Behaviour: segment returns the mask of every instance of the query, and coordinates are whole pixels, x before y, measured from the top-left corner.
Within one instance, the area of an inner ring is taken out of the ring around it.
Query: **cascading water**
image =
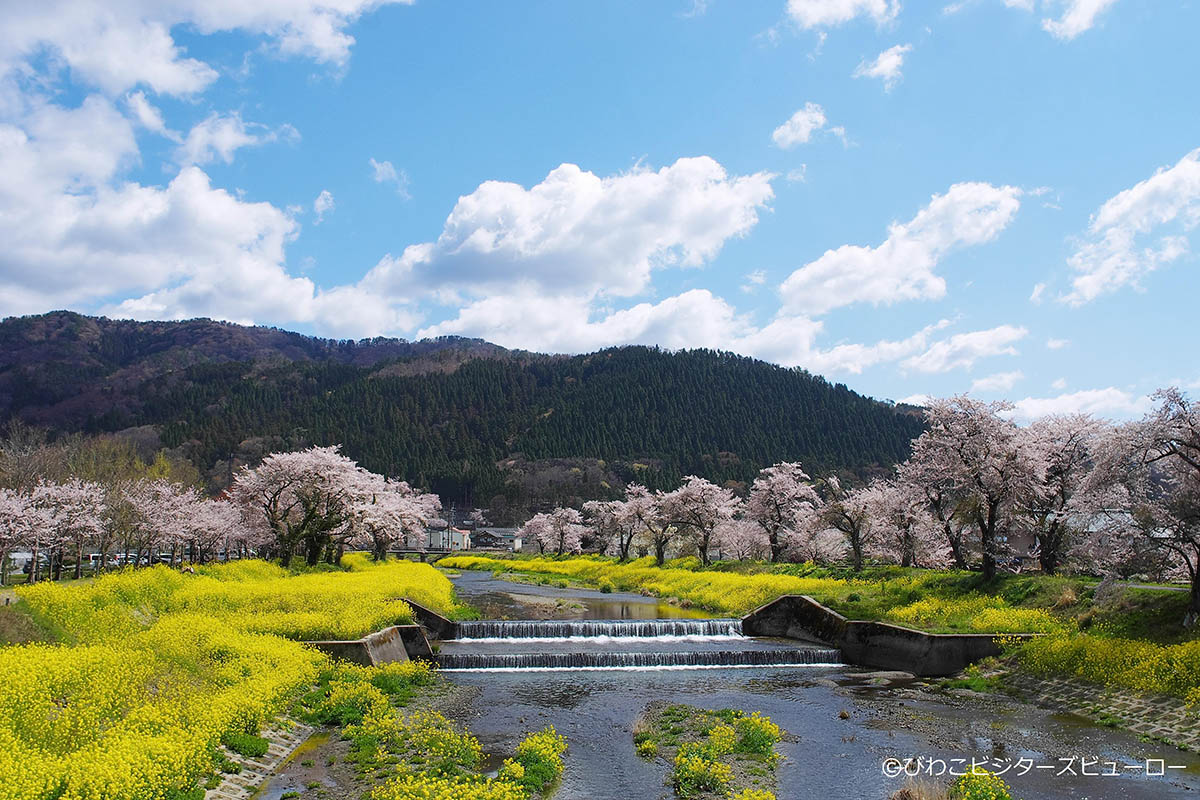
[[[437,659],[443,670],[576,670],[601,669],[683,669],[788,666],[840,663],[840,653],[834,649],[797,646],[795,642],[750,638],[742,635],[740,619],[681,619],[631,620],[520,620],[465,622],[459,624],[459,639],[443,642]]]
[[[680,619],[632,620],[575,620],[555,621],[519,620],[462,622],[458,624],[458,640],[511,639],[523,639],[545,641],[574,638],[623,637],[649,638],[660,637],[738,637],[742,636],[740,619]]]

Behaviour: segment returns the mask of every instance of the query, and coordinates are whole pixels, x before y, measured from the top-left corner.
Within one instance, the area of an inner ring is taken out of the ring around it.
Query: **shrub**
[[[733,771],[729,765],[708,758],[694,748],[684,745],[678,752],[675,759],[672,782],[678,795],[687,798],[704,791],[722,794],[726,793],[729,782],[733,779]]]
[[[525,770],[520,783],[531,791],[540,792],[560,776],[564,768],[562,757],[568,747],[565,738],[558,734],[552,725],[541,731],[531,734],[517,746],[516,760]]]
[[[734,722],[738,736],[737,751],[759,755],[770,756],[773,752],[774,745],[782,739],[782,731],[779,726],[772,722],[769,717],[762,716],[759,712],[755,712],[751,715],[743,717]]]
[[[269,747],[269,742],[266,738],[249,733],[239,732],[227,732],[221,736],[221,743],[231,751],[250,758],[258,758],[265,754]]]
[[[1010,787],[999,777],[995,774],[976,768],[970,772],[956,779],[951,786],[948,795],[949,800],[1013,800]]]

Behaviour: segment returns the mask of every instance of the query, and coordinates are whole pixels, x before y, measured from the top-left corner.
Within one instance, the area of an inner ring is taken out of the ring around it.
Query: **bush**
[[[259,758],[267,753],[269,746],[269,742],[266,738],[249,733],[239,732],[227,732],[221,736],[221,743],[231,751],[250,758]]]
[[[707,757],[703,754],[702,750],[685,745],[679,749],[675,759],[672,782],[678,795],[686,798],[705,791],[720,794],[726,793],[728,785],[733,778],[733,772],[730,766]]]
[[[564,768],[562,756],[568,746],[565,738],[558,734],[552,725],[540,731],[530,735],[517,746],[516,760],[525,769],[520,783],[532,792],[540,792],[560,776]]]
[[[779,726],[772,722],[769,717],[762,716],[758,711],[751,715],[740,718],[734,723],[738,734],[737,751],[759,755],[770,756],[773,752],[774,745],[782,739],[782,731]]]
[[[951,786],[948,795],[948,800],[1013,800],[1010,787],[999,777],[989,772],[977,768],[956,779]]]

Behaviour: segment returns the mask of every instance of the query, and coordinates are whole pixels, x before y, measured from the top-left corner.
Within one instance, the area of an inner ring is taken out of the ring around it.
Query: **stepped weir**
[[[620,620],[495,620],[458,623],[457,639],[443,641],[436,661],[445,670],[553,670],[686,669],[823,665],[841,663],[840,651],[831,648],[798,646],[796,642],[743,636],[740,619],[624,619]]]

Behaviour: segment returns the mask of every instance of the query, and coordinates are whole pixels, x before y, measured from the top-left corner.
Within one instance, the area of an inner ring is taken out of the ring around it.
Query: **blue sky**
[[[1200,187],[1200,70],[1193,39],[1200,22],[1197,4],[1098,0],[974,0],[945,4],[868,0],[408,3],[373,0],[172,0],[63,0],[8,9],[0,28],[0,277],[0,315],[64,308],[123,317],[167,319],[203,316],[278,326],[331,337],[467,335],[537,351],[578,352],[624,343],[719,347],[810,370],[878,397],[897,399],[962,392],[1014,400],[1022,416],[1081,409],[1119,418],[1141,414],[1153,389],[1170,383],[1200,389],[1194,334]]]

